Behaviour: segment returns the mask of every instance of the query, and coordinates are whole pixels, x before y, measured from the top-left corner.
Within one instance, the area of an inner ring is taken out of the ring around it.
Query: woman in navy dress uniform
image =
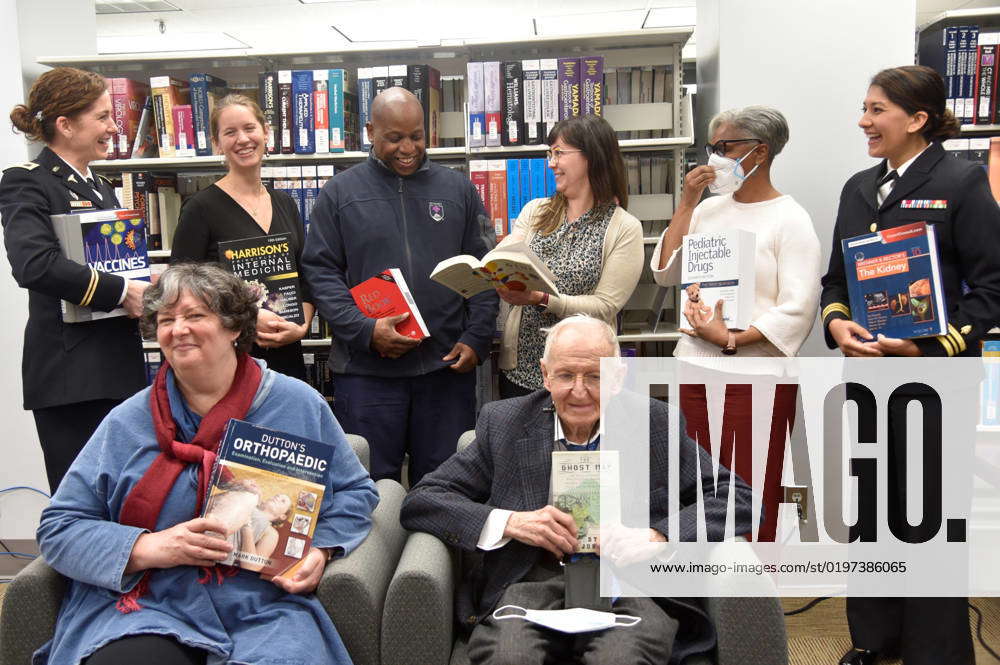
[[[827,344],[852,357],[909,356],[980,356],[980,341],[1000,320],[1000,212],[982,167],[947,154],[940,141],[957,133],[960,125],[945,105],[945,87],[941,76],[928,67],[906,66],[881,71],[873,77],[865,99],[859,125],[867,138],[868,154],[883,161],[851,177],[842,190],[828,271],[822,280],[822,318]],[[851,318],[841,243],[843,239],[921,221],[934,225],[949,323],[946,335],[908,340],[876,337]],[[843,657],[841,664],[868,665],[875,662],[878,652],[900,651],[906,665],[966,665],[974,662],[966,598],[847,598],[847,612],[854,649]],[[889,402],[891,473],[905,479],[905,441],[895,440],[893,424],[904,417],[908,401],[926,396],[915,389],[903,399]],[[896,496],[889,494],[889,511],[905,512],[905,489]]]
[[[148,283],[128,280],[72,261],[63,256],[49,215],[119,208],[111,183],[101,176],[94,178],[88,163],[105,157],[117,131],[105,80],[98,74],[62,66],[42,74],[31,88],[27,105],[16,105],[10,115],[12,124],[32,141],[43,141],[45,146],[34,160],[5,168],[0,185],[0,205],[6,250],[15,281],[29,292],[29,314],[25,332],[22,366],[24,408],[33,411],[50,487],[53,493],[70,464],[111,408],[146,385],[142,349],[135,318],[141,313],[141,296]],[[123,305],[129,316],[68,325],[62,322],[61,299],[104,312]]]

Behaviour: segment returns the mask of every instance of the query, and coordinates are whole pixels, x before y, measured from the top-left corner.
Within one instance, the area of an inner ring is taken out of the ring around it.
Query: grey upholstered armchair
[[[469,663],[465,637],[454,629],[453,600],[457,582],[458,554],[435,537],[425,533],[413,532],[408,538],[396,571],[389,586],[382,623],[382,658],[385,665],[465,665]],[[788,659],[784,618],[780,604],[762,577],[761,597],[721,598],[702,598],[703,608],[713,622],[717,635],[717,647],[712,655],[687,657],[683,665],[787,665]],[[474,432],[466,432],[458,443],[460,450],[474,439]],[[726,556],[732,559],[741,543],[727,543]],[[716,584],[724,584],[725,580],[720,576]],[[749,547],[742,555],[750,555]]]
[[[328,564],[316,593],[333,620],[355,665],[379,665],[381,622],[386,591],[404,545],[406,533],[399,524],[399,511],[405,491],[393,479],[376,482],[380,500],[373,514],[372,530],[364,542],[348,557],[334,560]],[[0,618],[0,662],[4,665],[28,665],[33,652],[51,638],[67,581],[38,558],[19,573],[8,589]],[[370,469],[368,443],[360,436],[348,435],[348,440],[366,469]]]

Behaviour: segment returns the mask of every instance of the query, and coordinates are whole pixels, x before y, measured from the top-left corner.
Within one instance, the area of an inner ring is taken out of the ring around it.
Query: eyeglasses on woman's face
[[[581,150],[568,150],[560,149],[556,148],[551,150],[546,151],[546,157],[548,161],[553,163],[557,162],[565,155],[575,153],[581,153]]]
[[[706,145],[706,152],[708,156],[714,154],[725,157],[730,149],[730,145],[734,145],[742,143],[753,142],[760,144],[764,142],[754,138],[743,138],[741,139],[723,139]]]

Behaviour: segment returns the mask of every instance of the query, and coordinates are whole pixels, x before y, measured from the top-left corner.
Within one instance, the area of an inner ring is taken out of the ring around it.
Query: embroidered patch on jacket
[[[900,208],[909,209],[947,209],[948,205],[948,200],[942,200],[908,199],[901,201]]]
[[[445,214],[443,204],[438,202],[429,202],[429,214],[432,219],[437,222],[440,222],[444,220]]]

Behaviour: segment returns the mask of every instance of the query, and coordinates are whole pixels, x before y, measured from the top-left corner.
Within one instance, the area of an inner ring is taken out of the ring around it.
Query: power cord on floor
[[[812,600],[802,607],[784,613],[784,616],[791,616],[806,612],[822,602],[836,596],[834,595],[821,596]]]
[[[969,606],[977,616],[976,629],[976,636],[983,649],[987,651],[992,657],[998,661],[1000,661],[1000,657],[985,641],[982,634],[982,629],[984,618],[981,610],[970,602]]]

